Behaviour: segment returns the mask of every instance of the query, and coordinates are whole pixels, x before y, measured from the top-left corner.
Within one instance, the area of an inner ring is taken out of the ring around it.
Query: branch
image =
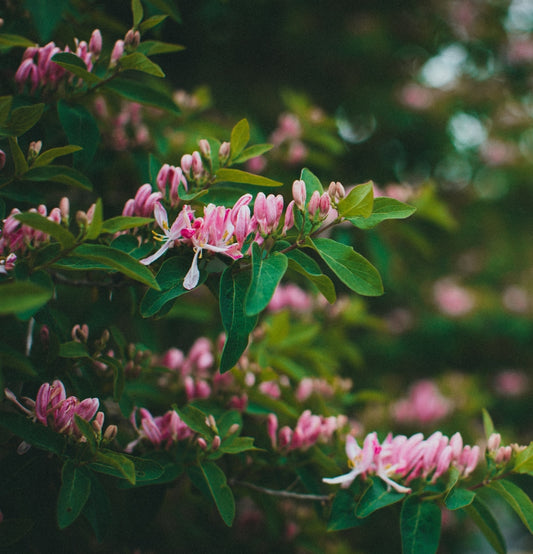
[[[331,495],[316,495],[312,494],[296,493],[283,490],[279,490],[271,489],[259,486],[252,483],[240,481],[233,479],[229,481],[231,485],[239,485],[269,495],[278,497],[298,500],[315,501],[326,502],[331,500]]]

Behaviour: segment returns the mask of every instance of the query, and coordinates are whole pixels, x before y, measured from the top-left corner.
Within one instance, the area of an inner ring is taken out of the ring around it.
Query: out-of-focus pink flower
[[[5,167],[6,159],[6,155],[4,151],[0,149],[0,170],[1,170]]]
[[[475,301],[473,295],[466,289],[455,283],[453,279],[449,278],[443,278],[434,283],[433,290],[433,296],[439,310],[446,315],[457,317],[463,316],[472,311],[475,305]]]
[[[279,399],[281,396],[281,391],[278,383],[274,381],[265,381],[261,383],[258,387],[261,393],[275,399]]]
[[[494,381],[494,387],[498,395],[509,397],[514,397],[522,395],[529,389],[529,379],[526,373],[520,370],[505,370],[497,374]]]
[[[276,289],[268,305],[268,310],[275,312],[287,308],[296,312],[303,313],[311,311],[313,304],[313,300],[310,295],[296,285],[290,283],[286,285],[279,285]]]
[[[441,420],[449,414],[452,408],[452,403],[442,395],[436,385],[431,380],[422,380],[415,383],[410,389],[409,396],[394,403],[391,408],[393,417],[400,422],[419,423],[426,424]]]
[[[408,84],[400,92],[400,101],[406,106],[415,110],[424,110],[430,107],[433,103],[434,99],[431,91],[419,85],[413,84]]]
[[[246,167],[247,171],[258,174],[262,173],[265,169],[267,165],[267,159],[263,156],[256,156],[246,161]]]

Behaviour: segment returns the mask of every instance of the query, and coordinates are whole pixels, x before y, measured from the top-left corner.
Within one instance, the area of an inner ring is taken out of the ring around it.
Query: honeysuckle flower
[[[190,208],[186,205],[179,214],[173,224],[169,228],[168,214],[159,202],[154,205],[154,216],[158,225],[162,230],[164,234],[153,233],[155,239],[163,243],[161,247],[152,255],[139,261],[145,265],[149,265],[159,258],[181,238],[183,230],[190,228]]]

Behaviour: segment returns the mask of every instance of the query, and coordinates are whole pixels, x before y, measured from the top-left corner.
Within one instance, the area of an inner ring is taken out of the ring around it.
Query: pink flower
[[[433,291],[434,299],[440,311],[447,315],[458,317],[465,315],[471,311],[474,307],[475,301],[471,293],[466,289],[458,285],[451,278],[445,278],[438,281],[434,284]]]
[[[452,406],[451,402],[443,396],[441,394],[435,384],[429,380],[422,380],[415,383],[410,390],[409,396],[394,403],[392,407],[393,418],[401,422],[411,422],[428,423],[440,420],[450,413]]]

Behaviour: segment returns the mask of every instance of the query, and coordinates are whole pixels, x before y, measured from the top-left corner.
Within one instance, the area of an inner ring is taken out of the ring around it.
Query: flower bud
[[[233,423],[228,430],[227,434],[230,435],[234,434],[238,432],[240,428],[240,425],[237,423]]]
[[[70,203],[68,197],[62,197],[59,203],[59,207],[61,215],[61,219],[63,223],[68,224],[70,211]]]
[[[216,435],[213,439],[211,447],[212,451],[217,451],[221,444],[221,439],[219,435]]]
[[[229,142],[223,142],[220,147],[218,155],[220,164],[222,164],[222,165],[226,163],[228,159],[230,154],[231,146]]]
[[[203,165],[200,153],[196,151],[194,151],[192,155],[192,169],[193,175],[195,179],[199,179],[202,175],[203,171]]]
[[[199,445],[201,449],[205,451],[207,448],[207,444],[205,440],[201,437],[200,436],[197,440],[197,444]]]
[[[4,151],[0,149],[0,170],[4,168],[6,161],[6,155]]]
[[[118,432],[118,426],[113,424],[108,426],[104,434],[104,440],[107,442],[111,442],[116,437]]]
[[[109,68],[114,68],[117,64],[118,61],[122,56],[124,52],[124,41],[120,39],[116,41],[112,51],[110,59]]]
[[[489,438],[488,440],[487,447],[489,451],[495,451],[499,448],[501,441],[501,435],[498,433],[492,433]]]
[[[331,182],[328,188],[328,193],[330,197],[333,202],[337,203],[344,198],[346,194],[343,185],[339,182]]]
[[[329,196],[328,193],[323,193],[320,198],[319,208],[320,216],[323,218],[327,217],[331,207],[331,201]]]
[[[28,149],[28,153],[27,157],[28,161],[35,159],[39,154],[41,150],[42,146],[42,141],[31,141]]]
[[[92,34],[89,43],[89,50],[93,55],[94,58],[98,58],[101,52],[102,48],[102,37],[101,33],[99,29],[95,29]]]
[[[308,207],[309,214],[313,217],[314,217],[319,208],[320,202],[320,194],[318,191],[314,191],[309,202]]]
[[[209,159],[211,154],[211,148],[209,142],[205,139],[201,139],[199,142],[199,146],[201,155]]]
[[[186,154],[182,156],[180,163],[182,169],[186,176],[190,178],[190,173],[192,166],[193,160],[191,155],[190,154]]]
[[[292,192],[295,204],[300,210],[304,209],[306,201],[306,188],[304,180],[294,180],[292,187]]]
[[[126,46],[134,48],[134,49],[138,47],[140,43],[140,32],[137,30],[133,31],[133,29],[130,29],[126,34],[124,40],[124,46]]]

